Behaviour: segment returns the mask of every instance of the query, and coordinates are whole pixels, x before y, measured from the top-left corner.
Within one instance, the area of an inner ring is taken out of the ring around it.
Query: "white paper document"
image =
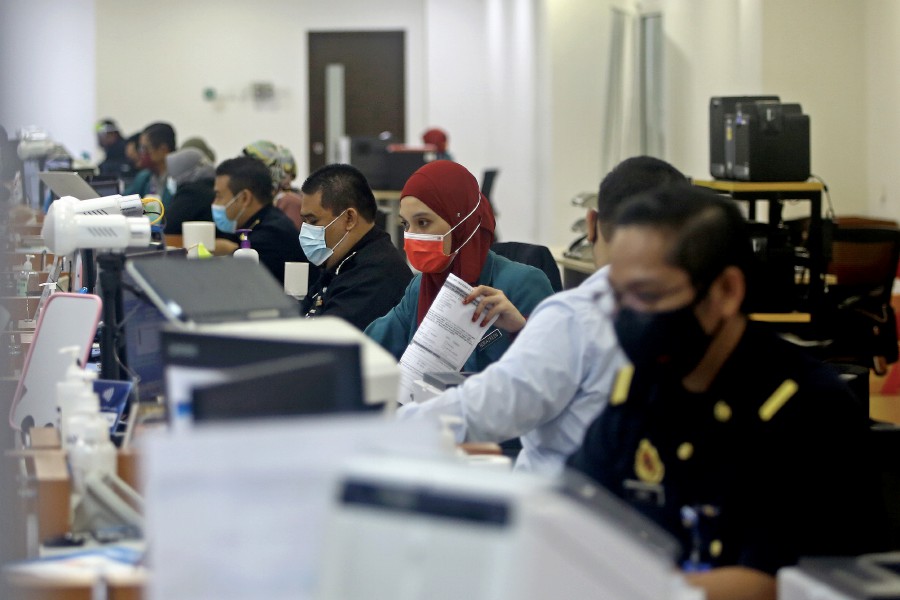
[[[460,371],[485,333],[489,331],[497,317],[492,318],[485,328],[481,326],[481,319],[471,321],[478,302],[463,304],[463,299],[472,291],[473,287],[453,274],[450,274],[431,306],[400,360],[401,378],[398,401],[402,404],[415,400],[414,382],[421,379],[426,372]]]

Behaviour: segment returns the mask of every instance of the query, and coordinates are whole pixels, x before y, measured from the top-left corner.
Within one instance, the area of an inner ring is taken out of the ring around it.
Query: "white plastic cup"
[[[215,235],[216,229],[215,224],[211,221],[185,221],[182,225],[182,233],[183,247],[190,250],[192,247],[196,247],[201,242],[207,250],[211,252],[214,250],[216,237]]]
[[[284,285],[284,290],[286,294],[296,298],[304,298],[307,294],[308,288],[309,264],[305,262],[285,262]]]

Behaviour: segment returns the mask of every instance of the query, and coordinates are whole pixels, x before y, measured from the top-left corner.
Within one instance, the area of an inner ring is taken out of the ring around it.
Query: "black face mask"
[[[697,365],[707,350],[712,338],[705,332],[698,321],[694,312],[696,302],[692,302],[681,308],[664,312],[641,312],[626,308],[620,308],[614,319],[614,328],[620,344],[626,354],[637,370],[651,371],[660,376],[669,376],[679,379],[691,372]]]

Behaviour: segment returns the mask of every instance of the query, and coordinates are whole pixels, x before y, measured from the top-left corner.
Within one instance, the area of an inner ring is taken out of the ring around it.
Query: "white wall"
[[[779,94],[782,101],[799,102],[810,117],[811,133],[811,171],[827,181],[837,214],[858,214],[867,212],[869,189],[867,177],[866,84],[866,39],[872,35],[865,27],[866,2],[855,0],[763,0],[763,18],[762,77],[765,90]],[[898,71],[894,70],[888,78],[895,80]]]
[[[761,8],[757,0],[663,0],[662,5],[666,43],[664,52],[667,132],[665,158],[686,174],[698,179],[709,179],[709,99],[714,96],[733,95],[755,95],[771,92],[764,88],[761,76]]]
[[[269,139],[291,148],[303,174],[307,160],[307,32],[331,30],[406,30],[407,130],[413,136],[424,125],[424,75],[423,0],[401,0],[373,3],[350,0],[258,0],[253,3],[216,0],[156,0],[150,4],[141,0],[96,0],[98,30],[105,33],[97,39],[97,68],[98,112],[116,117],[127,131],[136,131],[154,120],[168,120],[175,126],[180,141],[196,135],[206,138],[220,159],[237,155],[243,146],[258,139]],[[250,96],[250,85],[257,81],[272,82],[277,94],[272,103],[255,103]],[[213,103],[203,99],[203,88],[216,88],[220,98]]]
[[[900,3],[895,0],[867,0],[865,16],[866,90],[865,117],[851,118],[853,122],[865,127],[866,137],[866,174],[868,182],[867,204],[861,208],[874,215],[900,220],[900,108],[900,24]]]
[[[154,120],[171,120],[182,140],[194,135],[204,136],[221,158],[237,154],[244,145],[256,139],[270,139],[292,149],[303,174],[307,159],[307,31],[403,29],[406,33],[407,87],[407,141],[416,143],[427,126],[440,126],[449,131],[451,152],[480,179],[485,167],[499,167],[501,172],[492,195],[501,215],[500,234],[509,239],[534,239],[539,235],[535,210],[535,126],[536,66],[534,4],[527,0],[395,0],[376,2],[349,0],[262,0],[253,4],[207,0],[159,0],[151,4],[136,0],[97,0],[98,30],[110,33],[97,39],[98,110],[119,119],[124,129],[135,131]],[[272,81],[276,89],[276,102],[260,106],[251,99],[248,88],[253,81]],[[202,89],[214,86],[221,99],[211,103],[202,98]]]
[[[708,99],[715,95],[779,94],[783,101],[799,102],[811,120],[811,169],[828,183],[837,212],[845,214],[867,212],[868,183],[866,169],[866,68],[865,43],[873,35],[863,26],[867,3],[848,0],[663,0],[666,37],[668,127],[668,159],[691,176],[708,179]],[[787,215],[806,214],[806,207],[789,207]],[[883,4],[897,6],[889,0]]]
[[[498,234],[504,240],[538,240],[546,237],[540,216],[542,202],[538,152],[543,146],[538,122],[537,101],[540,85],[537,21],[538,6],[529,0],[427,0],[426,5],[426,117],[429,125],[441,126],[450,133],[450,152],[480,180],[485,168],[498,168],[499,172],[490,198],[498,214]]]
[[[602,101],[609,46],[608,37],[611,20],[612,0],[547,0],[546,5],[547,51],[549,55],[549,111],[545,116],[550,124],[550,151],[547,158],[551,182],[547,203],[557,207],[546,221],[552,225],[549,243],[560,245],[570,242],[577,236],[569,230],[575,220],[584,216],[584,210],[570,206],[570,199],[581,191],[596,192],[603,175],[601,171],[601,145],[603,120]]]
[[[94,61],[95,41],[94,0],[1,0],[0,5],[0,122],[12,137],[22,126],[37,125],[47,130],[54,139],[64,144],[77,157],[84,151],[93,152],[96,144],[94,131],[95,115]],[[47,19],[50,13],[58,18]]]

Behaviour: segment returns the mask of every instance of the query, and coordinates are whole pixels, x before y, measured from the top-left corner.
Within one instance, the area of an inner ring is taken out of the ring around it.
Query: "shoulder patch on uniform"
[[[624,365],[618,372],[615,379],[610,399],[611,405],[615,406],[623,403],[627,400],[634,371],[633,365]]]
[[[661,460],[657,448],[647,439],[642,439],[636,452],[634,468],[639,480],[646,483],[658,484],[663,480],[665,473],[665,466]]]
[[[799,387],[797,383],[790,379],[786,379],[763,404],[759,410],[759,416],[761,420],[765,422],[771,420],[775,415],[797,391]]]

